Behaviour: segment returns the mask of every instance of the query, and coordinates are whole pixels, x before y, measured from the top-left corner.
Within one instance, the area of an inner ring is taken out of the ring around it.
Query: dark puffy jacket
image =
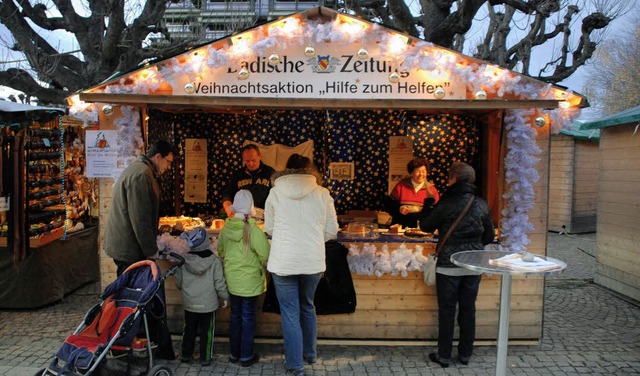
[[[485,245],[491,243],[494,238],[494,229],[487,201],[477,196],[475,201],[465,216],[450,236],[440,253],[437,260],[437,266],[454,267],[450,260],[451,255],[460,251],[483,249]],[[476,189],[474,185],[466,182],[458,182],[453,185],[442,195],[441,199],[426,216],[420,222],[421,230],[428,232],[432,232],[437,229],[441,240],[467,204],[470,197],[475,194]]]

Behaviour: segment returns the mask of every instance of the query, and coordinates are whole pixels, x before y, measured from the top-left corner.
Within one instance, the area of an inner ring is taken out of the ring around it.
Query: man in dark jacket
[[[482,249],[494,240],[494,229],[488,205],[484,199],[476,196],[473,204],[446,241],[437,258],[436,283],[439,312],[438,318],[439,322],[438,353],[429,353],[429,359],[447,368],[452,360],[452,348],[455,320],[456,305],[459,305],[458,321],[460,328],[460,335],[458,347],[458,359],[464,365],[468,364],[473,351],[473,343],[475,339],[475,304],[481,279],[481,273],[455,266],[450,260],[451,255],[462,251]],[[421,230],[432,233],[437,228],[441,241],[476,191],[475,183],[475,170],[469,165],[462,162],[454,162],[449,171],[448,189],[426,217],[420,221]]]
[[[261,155],[258,147],[254,144],[247,144],[242,149],[241,154],[243,162],[243,167],[236,172],[225,188],[222,195],[223,207],[228,217],[232,218],[234,213],[231,209],[233,199],[238,190],[245,189],[250,191],[254,200],[254,207],[264,209],[266,199],[272,186],[271,177],[275,171],[271,166],[264,164],[261,160]]]
[[[140,154],[137,160],[130,164],[122,173],[114,186],[112,201],[108,217],[103,243],[106,254],[113,258],[117,268],[118,277],[133,263],[144,260],[158,252],[156,239],[158,231],[160,189],[158,181],[159,176],[171,168],[174,156],[174,147],[165,140],[158,140],[150,145],[146,154]],[[175,358],[165,313],[162,317],[156,319],[150,316],[149,322],[151,339],[158,344],[158,358],[171,360]],[[162,286],[162,294],[164,297],[164,286]]]
[[[158,232],[159,208],[160,189],[158,181],[159,176],[171,168],[174,156],[174,147],[165,140],[159,140],[150,145],[146,154],[140,154],[137,160],[130,164],[122,173],[115,184],[103,244],[106,254],[113,258],[117,268],[117,276],[121,275],[124,270],[133,263],[146,259],[158,252],[156,240]]]

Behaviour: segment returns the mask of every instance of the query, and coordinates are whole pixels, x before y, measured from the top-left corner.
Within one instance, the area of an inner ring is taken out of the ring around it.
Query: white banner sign
[[[270,66],[268,56],[256,56],[241,61],[235,65],[207,71],[206,76],[198,75],[198,78],[183,75],[178,78],[173,93],[180,95],[239,97],[263,97],[331,99],[335,98],[354,99],[433,99],[437,88],[445,89],[444,99],[466,99],[466,86],[459,82],[453,82],[444,74],[416,69],[408,71],[402,69],[402,56],[382,58],[377,50],[371,49],[365,59],[361,59],[355,52],[354,48],[323,44],[315,47],[316,56],[308,57],[304,54],[305,45],[294,46],[284,51],[278,51],[279,63]],[[244,69],[249,77],[243,80],[239,78],[239,72]],[[398,75],[396,83],[390,76],[394,73]]]

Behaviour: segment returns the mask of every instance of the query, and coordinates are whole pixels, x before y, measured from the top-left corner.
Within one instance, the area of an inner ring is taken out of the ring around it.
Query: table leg
[[[507,358],[508,338],[509,324],[510,306],[511,294],[512,276],[508,274],[503,274],[501,278],[500,304],[499,311],[499,322],[498,333],[497,350],[496,369],[495,376],[505,376],[507,368]]]

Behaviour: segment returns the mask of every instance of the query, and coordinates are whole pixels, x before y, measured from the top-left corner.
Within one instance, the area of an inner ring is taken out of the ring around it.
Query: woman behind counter
[[[403,227],[416,228],[418,220],[426,214],[425,210],[439,200],[439,194],[434,184],[427,179],[429,164],[428,160],[423,158],[415,158],[407,163],[407,170],[410,176],[398,182],[385,202],[385,209],[392,217],[392,224],[401,224]]]
[[[458,347],[458,359],[461,364],[467,365],[472,355],[475,337],[476,311],[475,305],[482,273],[469,270],[455,266],[450,260],[451,255],[462,251],[483,249],[484,245],[491,243],[494,237],[494,229],[488,205],[485,200],[475,195],[475,170],[469,165],[462,162],[454,162],[449,171],[448,187],[441,200],[420,222],[421,230],[432,233],[436,228],[444,236],[473,196],[475,198],[470,208],[450,235],[437,257],[436,282],[439,330],[438,335],[438,353],[429,353],[429,359],[443,367],[448,367],[452,361],[452,347],[455,321],[456,305],[458,305],[459,340]]]

